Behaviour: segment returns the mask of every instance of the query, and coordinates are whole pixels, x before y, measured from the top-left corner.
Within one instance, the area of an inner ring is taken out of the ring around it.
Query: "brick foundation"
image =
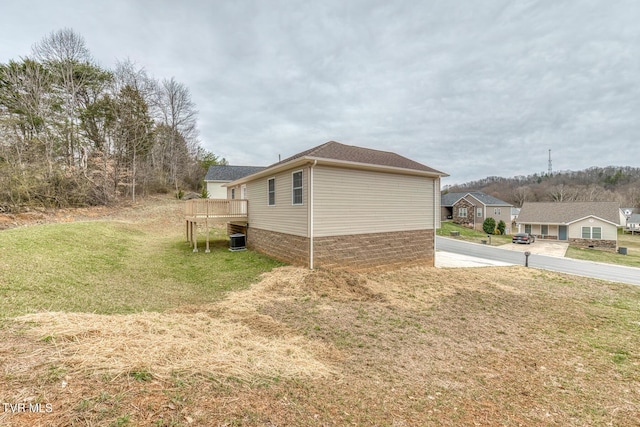
[[[434,265],[433,241],[434,235],[433,230],[415,230],[409,231],[362,234],[343,236],[320,237],[315,239],[314,263],[317,268],[345,268],[358,270],[367,269],[391,269],[409,265]]]
[[[248,227],[247,232],[247,248],[258,251],[276,259],[295,265],[309,267],[309,239],[305,237]]]
[[[570,245],[577,247],[584,248],[589,248],[602,250],[614,252],[617,250],[617,241],[613,240],[602,240],[580,239],[576,239],[574,238],[569,240]]]
[[[318,237],[314,239],[314,268],[361,270],[376,269],[392,269],[404,266],[424,265],[433,267],[434,263],[433,241],[434,237],[433,230],[415,230],[409,231],[361,234],[342,236]],[[247,234],[247,248],[261,252],[276,259],[296,265],[309,267],[309,238],[253,228],[249,227]]]

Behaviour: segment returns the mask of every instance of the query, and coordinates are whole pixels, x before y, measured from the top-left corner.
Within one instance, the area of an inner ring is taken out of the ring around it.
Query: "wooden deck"
[[[229,200],[227,199],[194,199],[186,201],[185,208],[186,236],[192,247],[194,252],[198,252],[197,243],[197,237],[198,227],[203,228],[206,234],[206,247],[205,252],[210,252],[209,247],[209,227],[230,222],[239,223],[247,223],[248,217],[248,200],[240,199]]]

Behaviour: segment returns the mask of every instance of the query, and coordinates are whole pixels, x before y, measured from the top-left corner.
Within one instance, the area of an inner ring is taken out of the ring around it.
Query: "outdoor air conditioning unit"
[[[232,251],[238,251],[245,250],[246,248],[246,238],[245,234],[239,233],[234,234],[230,235],[230,245],[229,250]]]

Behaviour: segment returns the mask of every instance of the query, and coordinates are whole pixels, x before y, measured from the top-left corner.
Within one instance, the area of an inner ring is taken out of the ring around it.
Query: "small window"
[[[269,179],[268,180],[268,205],[270,206],[274,206],[275,204],[275,178],[271,178]]]
[[[497,215],[501,215],[501,208],[494,208],[494,214]]]
[[[482,208],[477,208],[477,217],[480,217],[478,218],[482,217],[482,212],[483,212]]]
[[[467,208],[465,207],[460,207],[458,210],[458,216],[461,217],[467,217]]]
[[[600,227],[593,227],[592,230],[592,239],[602,239],[602,228]]]
[[[231,191],[231,199],[235,199],[235,188],[232,188]]]
[[[292,174],[292,205],[303,205],[303,171],[297,171]]]

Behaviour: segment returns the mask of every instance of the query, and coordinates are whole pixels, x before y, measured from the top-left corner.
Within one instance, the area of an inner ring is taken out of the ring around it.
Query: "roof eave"
[[[604,222],[617,226],[621,225],[609,220],[599,217],[595,215],[587,215],[587,216],[574,220],[567,222],[567,226],[568,225],[584,220],[588,218],[592,218],[597,219]]]
[[[262,171],[258,172],[228,183],[223,186],[229,187],[236,186],[251,181],[275,174],[279,172],[308,164],[315,163],[327,166],[333,166],[354,169],[378,171],[406,175],[421,176],[433,178],[440,178],[450,176],[448,174],[438,171],[427,171],[372,164],[347,161],[315,157],[311,156],[303,156],[284,163],[279,163]]]

